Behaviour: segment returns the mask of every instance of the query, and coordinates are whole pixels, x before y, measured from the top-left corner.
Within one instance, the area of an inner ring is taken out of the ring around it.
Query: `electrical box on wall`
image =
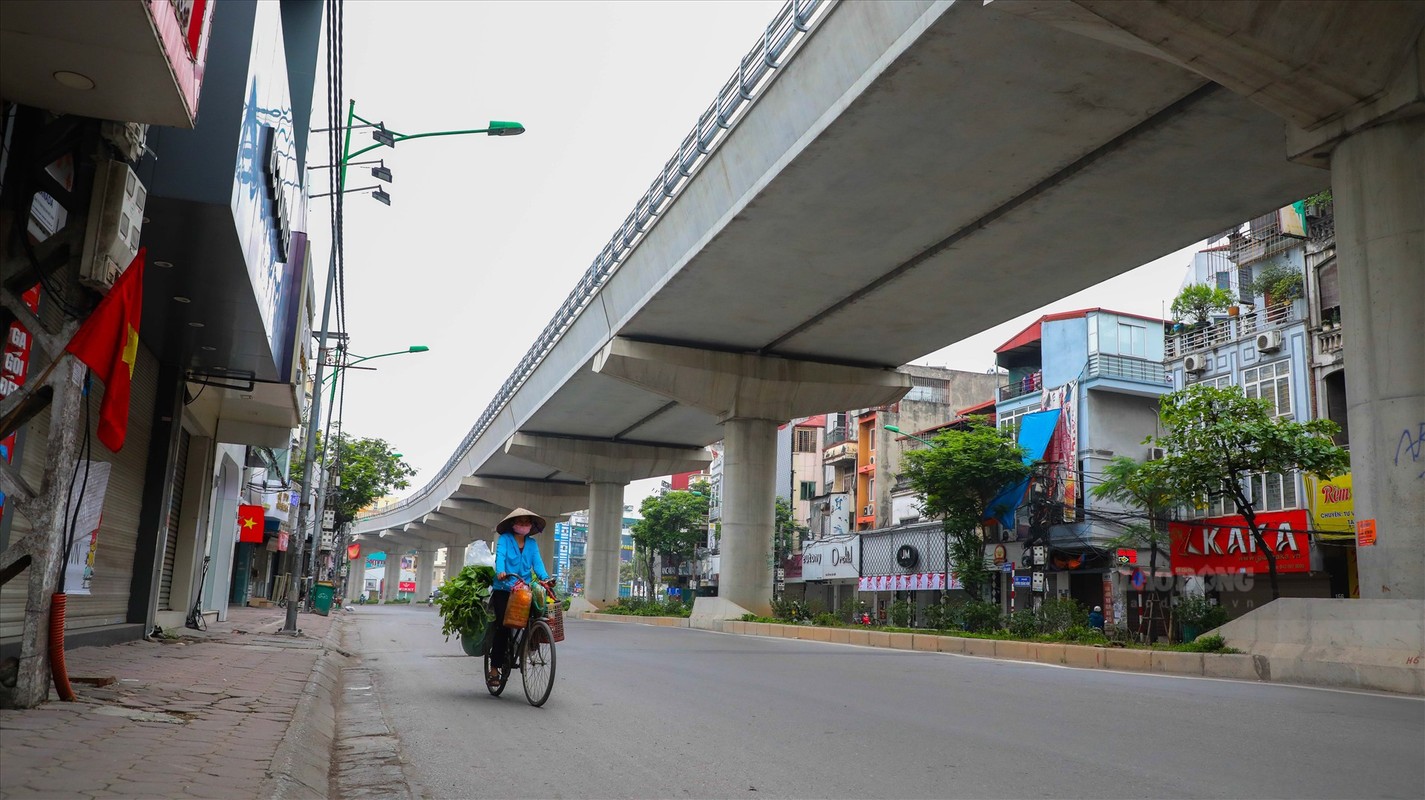
[[[84,254],[79,275],[82,284],[106,293],[137,254],[147,196],[146,189],[128,165],[121,161],[114,160],[98,165],[86,233]]]

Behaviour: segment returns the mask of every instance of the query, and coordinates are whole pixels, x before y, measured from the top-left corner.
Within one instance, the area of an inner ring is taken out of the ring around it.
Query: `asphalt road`
[[[541,710],[527,705],[516,674],[502,697],[493,699],[482,686],[480,660],[464,656],[457,641],[444,642],[433,609],[367,605],[356,610],[363,651],[399,740],[417,794],[435,798],[916,798],[1310,798],[1425,797],[1425,702],[1412,698],[1243,682],[1133,674],[617,623],[568,621],[552,697]]]

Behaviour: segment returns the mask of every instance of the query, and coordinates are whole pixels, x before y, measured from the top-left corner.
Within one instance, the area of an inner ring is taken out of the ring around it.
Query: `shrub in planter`
[[[1088,612],[1073,599],[1055,599],[1044,600],[1038,611],[1039,633],[1051,635],[1059,635],[1076,626],[1087,627]]]
[[[494,567],[471,565],[464,568],[446,581],[442,586],[436,601],[443,623],[442,631],[448,641],[450,634],[463,638],[481,639],[491,619],[488,603],[495,574]]]
[[[1302,274],[1289,266],[1279,263],[1273,263],[1265,266],[1252,282],[1251,287],[1254,292],[1268,298],[1271,304],[1278,304],[1291,301],[1302,297],[1304,292],[1304,278]]]
[[[890,605],[889,612],[889,616],[892,626],[896,627],[905,628],[910,627],[914,617],[914,607],[909,601],[903,600],[897,600]]]
[[[1037,633],[1039,628],[1039,618],[1035,611],[1028,609],[1019,609],[1009,615],[1006,626],[1009,633],[1016,638],[1023,639],[1029,639]]]
[[[965,631],[973,633],[988,633],[996,631],[1002,627],[1003,617],[998,605],[992,602],[980,601],[972,601],[964,604],[960,610],[960,625]]]
[[[1220,626],[1227,621],[1226,610],[1204,596],[1194,595],[1186,595],[1179,600],[1173,612],[1176,621],[1182,628],[1184,641],[1192,641],[1200,633]]]

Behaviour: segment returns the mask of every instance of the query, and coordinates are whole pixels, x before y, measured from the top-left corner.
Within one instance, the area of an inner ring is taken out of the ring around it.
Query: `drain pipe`
[[[61,700],[73,703],[77,698],[70,684],[66,668],[64,649],[65,616],[67,600],[67,594],[60,592],[52,595],[50,622],[49,654],[53,681],[57,692]]]

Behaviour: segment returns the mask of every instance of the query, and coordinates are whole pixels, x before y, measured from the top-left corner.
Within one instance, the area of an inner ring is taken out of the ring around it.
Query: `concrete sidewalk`
[[[300,636],[280,635],[285,613],[281,608],[231,608],[228,619],[203,632],[187,629],[167,632],[179,638],[75,649],[65,654],[70,677],[115,679],[105,687],[74,683],[78,702],[61,702],[52,690],[49,701],[34,709],[0,711],[0,798],[58,797],[71,798],[132,797],[194,798],[327,797],[341,670],[347,660],[336,644],[346,621],[336,608],[329,617],[306,613],[299,615]]]

